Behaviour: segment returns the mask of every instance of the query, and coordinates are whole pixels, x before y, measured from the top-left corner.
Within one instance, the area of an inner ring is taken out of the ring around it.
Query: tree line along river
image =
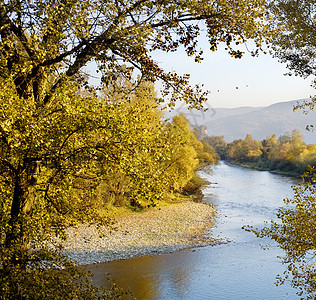
[[[299,299],[294,290],[287,284],[277,287],[275,286],[276,274],[283,274],[284,268],[277,256],[282,255],[282,251],[271,240],[259,239],[253,234],[243,230],[241,226],[250,225],[260,228],[264,226],[264,222],[275,218],[278,208],[283,205],[283,198],[293,196],[292,185],[298,183],[300,179],[270,173],[266,171],[259,171],[233,166],[221,162],[214,169],[214,174],[201,174],[212,183],[204,189],[204,201],[213,204],[219,213],[216,219],[215,227],[211,229],[210,234],[215,237],[226,239],[228,243],[196,249],[186,250],[174,253],[154,256],[148,256],[87,266],[88,269],[94,273],[94,283],[107,286],[108,273],[116,284],[124,289],[131,290],[136,299],[235,299],[279,299]],[[263,250],[262,245],[269,245],[269,250]]]

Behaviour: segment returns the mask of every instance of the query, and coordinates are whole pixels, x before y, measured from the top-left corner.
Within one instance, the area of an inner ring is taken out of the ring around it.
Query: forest
[[[42,260],[52,259],[54,255],[43,241],[47,241],[55,234],[63,236],[65,228],[83,222],[96,222],[103,224],[109,223],[108,215],[113,207],[124,207],[135,210],[156,206],[159,201],[175,198],[179,195],[197,195],[204,182],[199,176],[196,171],[218,161],[218,156],[212,147],[199,141],[189,127],[189,122],[182,116],[176,116],[171,120],[163,120],[153,83],[143,82],[134,91],[127,94],[122,91],[128,82],[115,83],[99,95],[81,89],[80,85],[72,82],[63,88],[63,93],[56,105],[44,112],[40,120],[35,117],[35,107],[30,105],[25,113],[25,107],[13,94],[9,103],[8,94],[10,87],[2,84],[3,90],[2,97],[4,106],[1,111],[8,121],[3,124],[5,143],[2,148],[2,163],[6,162],[10,169],[4,170],[0,177],[3,183],[1,191],[3,199],[10,199],[15,191],[12,185],[21,161],[28,161],[32,162],[23,172],[29,181],[28,191],[25,197],[30,203],[23,210],[23,224],[19,224],[19,228],[12,227],[9,233],[1,236],[1,244],[14,245],[13,241],[24,229],[23,244],[31,245],[25,249],[19,249],[19,271],[10,282],[7,276],[12,276],[12,267],[8,270],[11,258],[17,255],[15,246],[9,253],[9,247],[1,253],[4,267],[1,279],[3,293],[9,298],[12,291],[7,282],[19,287],[21,293],[37,298],[38,288],[30,289],[33,273],[21,272],[20,265],[28,265],[30,260],[38,263]],[[0,225],[3,231],[10,223],[10,206],[3,201],[0,213]],[[36,282],[47,281],[47,274],[43,273],[44,277],[38,276]],[[63,284],[68,292],[74,286]],[[54,264],[63,265],[55,257]],[[27,184],[21,181],[21,189]],[[36,264],[35,269],[44,267]]]
[[[304,141],[303,136],[298,130],[293,130],[291,134],[285,134],[281,136],[272,135],[261,141],[254,140],[249,133],[244,139],[235,140],[230,143],[226,143],[223,136],[212,136],[205,138],[205,141],[214,148],[221,158],[235,164],[253,168],[260,170],[279,171],[290,174],[297,175],[302,175],[311,168],[316,168],[316,145],[312,144],[306,145]]]

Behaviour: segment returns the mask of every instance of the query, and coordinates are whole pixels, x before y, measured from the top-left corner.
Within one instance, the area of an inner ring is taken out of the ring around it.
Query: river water
[[[259,239],[253,234],[242,230],[242,226],[249,225],[261,228],[265,222],[274,219],[278,208],[283,205],[282,199],[293,195],[291,186],[299,181],[298,179],[274,174],[264,171],[257,171],[228,165],[222,162],[214,168],[214,174],[201,174],[212,183],[204,191],[204,201],[213,204],[219,213],[215,225],[210,234],[215,237],[227,239],[232,242],[219,245],[181,251],[177,253],[142,257],[93,265],[88,268],[95,274],[93,283],[107,286],[107,272],[118,286],[131,290],[136,299],[230,299],[234,300],[245,299],[299,299],[294,290],[288,284],[277,287],[274,285],[276,274],[283,274],[284,268],[277,256],[282,255],[282,251],[272,241]],[[269,250],[265,250],[260,246],[269,244]]]

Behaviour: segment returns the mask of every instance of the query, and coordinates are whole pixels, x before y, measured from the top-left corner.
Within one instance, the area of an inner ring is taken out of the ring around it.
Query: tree
[[[268,159],[272,158],[270,156],[271,151],[273,151],[277,144],[277,138],[275,134],[273,134],[262,141],[262,145],[263,157],[264,159]]]
[[[68,77],[76,76],[88,62],[95,61],[105,83],[111,81],[123,73],[129,79],[133,69],[137,69],[149,82],[160,78],[165,86],[165,95],[172,91],[171,102],[180,99],[199,105],[206,97],[198,88],[197,93],[187,85],[188,81],[187,75],[180,77],[173,73],[166,74],[151,58],[150,53],[156,50],[175,51],[182,45],[189,56],[194,56],[196,61],[201,61],[201,54],[197,41],[201,28],[206,29],[211,50],[216,50],[219,43],[224,41],[231,56],[242,57],[242,51],[233,49],[233,45],[245,42],[249,39],[254,39],[258,48],[260,48],[269,30],[266,21],[265,1],[259,0],[237,1],[163,1],[142,0],[124,1],[93,1],[88,3],[75,0],[24,1],[14,0],[9,1],[0,0],[1,59],[0,63],[1,77],[12,80],[19,98],[32,99],[40,107],[47,107]],[[123,63],[128,64],[127,68],[123,67]]]
[[[214,148],[220,157],[221,159],[225,159],[226,156],[227,144],[224,139],[224,136],[209,136],[204,139],[205,142]]]
[[[9,83],[2,83],[3,89],[0,93],[1,126],[3,130],[1,138],[0,211],[0,278],[1,298],[6,299],[24,298],[39,299],[52,296],[62,298],[67,294],[83,298],[92,297],[96,290],[90,287],[86,281],[78,280],[82,273],[78,269],[47,243],[54,234],[64,237],[64,228],[73,222],[97,220],[99,202],[91,201],[93,190],[91,184],[87,185],[87,181],[97,183],[106,173],[100,167],[100,160],[106,164],[115,161],[115,157],[107,158],[103,153],[107,150],[109,156],[111,148],[115,147],[112,140],[98,139],[109,131],[109,124],[114,111],[111,105],[101,105],[97,98],[90,95],[83,96],[75,82],[70,82],[64,87],[62,95],[55,95],[54,107],[43,111],[40,118],[35,114],[36,108],[32,102],[28,102],[14,94]]]
[[[288,63],[287,67],[298,75],[304,76],[315,75],[315,62],[313,58],[315,50],[315,42],[314,38],[315,34],[314,22],[315,10],[315,0],[302,0],[304,1],[286,0],[271,1],[270,8],[275,18],[275,26],[283,30],[278,32],[283,34],[274,35],[274,48],[276,51],[276,55],[284,62]]]
[[[118,120],[120,112],[124,113],[124,107],[111,102],[99,101],[97,90],[89,84],[83,68],[90,62],[95,62],[105,85],[110,89],[115,87],[114,83],[123,78],[132,81],[132,86],[125,93],[135,88],[141,79],[152,82],[160,79],[164,86],[163,97],[169,96],[170,106],[179,98],[199,108],[207,95],[198,87],[192,88],[188,85],[189,79],[187,75],[181,77],[174,73],[165,73],[151,57],[153,51],[176,51],[181,45],[197,62],[203,58],[197,42],[201,29],[206,29],[211,50],[215,50],[220,42],[226,43],[229,54],[238,58],[242,56],[242,52],[233,46],[253,38],[256,42],[255,55],[269,33],[264,4],[262,0],[234,1],[180,1],[118,0],[112,1],[42,0],[38,1],[0,0],[0,156],[1,230],[0,235],[2,260],[0,265],[3,278],[33,269],[42,271],[49,266],[53,268],[54,264],[40,264],[46,260],[50,261],[55,255],[48,255],[49,250],[43,242],[53,233],[62,235],[64,225],[72,221],[91,221],[99,217],[95,214],[98,203],[86,200],[93,198],[94,188],[84,189],[83,182],[99,184],[100,179],[112,172],[112,164],[116,163],[129,174],[134,174],[126,153],[136,145],[127,139],[127,148],[121,147],[117,140],[129,126],[123,122],[129,119]],[[14,291],[9,287],[7,296]],[[132,80],[137,75],[140,80]],[[25,297],[20,293],[17,297]]]
[[[257,160],[262,154],[261,147],[262,149],[262,144],[256,140],[254,140],[250,134],[247,134],[247,135],[244,141],[245,141],[245,144],[248,149],[247,156],[247,160]]]
[[[299,288],[303,293],[305,290],[307,298],[314,299],[316,290],[314,262],[316,245],[314,240],[315,200],[315,186],[308,183],[304,186],[294,188],[295,194],[293,200],[285,199],[285,203],[291,205],[280,210],[278,216],[280,223],[272,222],[270,226],[260,231],[258,230],[254,232],[261,237],[267,236],[277,241],[281,247],[285,250],[285,256],[283,262],[287,264],[286,277],[291,274],[293,286]],[[270,11],[275,19],[275,25],[279,33],[273,37],[273,46],[274,54],[281,62],[286,63],[290,71],[289,75],[295,74],[303,77],[314,76],[316,73],[316,65],[315,54],[316,48],[315,37],[316,33],[314,23],[315,25],[316,2],[313,0],[305,0],[301,1],[291,0],[278,0],[270,2]],[[291,150],[291,141],[281,141],[277,147],[283,146],[279,155],[282,159],[286,159],[286,154],[292,151],[296,154],[299,159],[304,155],[306,160],[308,151],[302,142],[298,138]],[[313,109],[315,105],[315,97],[310,101],[298,106],[297,108],[308,108]],[[289,161],[293,160],[293,154],[287,157]]]
[[[281,260],[286,267],[283,276],[278,276],[278,284],[283,284],[287,279],[291,279],[291,285],[299,290],[297,294],[307,299],[315,299],[316,293],[316,242],[315,238],[316,234],[315,230],[316,228],[316,203],[315,199],[316,195],[316,186],[310,183],[315,182],[315,170],[311,170],[307,177],[309,179],[305,185],[293,187],[294,193],[293,199],[284,198],[284,202],[287,206],[279,209],[277,215],[278,221],[273,221],[267,226],[260,230],[254,229],[250,226],[245,230],[254,232],[259,238],[268,237],[277,242],[280,247],[284,250],[284,255]]]
[[[170,189],[180,192],[183,188],[188,193],[192,193],[200,188],[198,181],[202,182],[196,172],[197,169],[205,168],[209,165],[216,164],[218,157],[212,147],[204,144],[198,140],[196,135],[189,129],[189,121],[182,115],[173,117],[169,133],[170,135],[169,140],[171,141],[173,150],[166,172],[170,176],[168,180],[170,182],[174,182]]]
[[[278,138],[278,143],[273,145],[269,152],[269,158],[271,161],[270,169],[277,169],[281,170],[283,169],[289,171],[295,171],[301,174],[306,170],[306,165],[300,161],[300,154],[306,150],[306,145],[303,140],[303,135],[297,130],[293,130],[291,135],[283,135]]]
[[[33,178],[29,182],[29,192],[23,200],[28,201],[23,212],[12,220],[11,200],[14,194],[14,172],[1,174],[0,222],[1,238],[0,258],[2,264],[0,270],[1,275],[0,288],[4,298],[24,297],[41,298],[42,293],[54,293],[49,278],[55,282],[72,287],[73,295],[90,294],[96,290],[85,285],[86,281],[77,281],[78,276],[83,274],[53,248],[49,247],[53,234],[63,237],[65,227],[80,222],[107,222],[105,210],[109,203],[116,205],[129,205],[142,208],[151,205],[173,192],[180,192],[193,177],[199,161],[198,150],[204,163],[211,158],[208,153],[204,155],[203,146],[189,129],[189,123],[181,117],[175,117],[172,123],[161,120],[161,112],[158,107],[153,84],[143,82],[129,95],[122,94],[119,86],[103,92],[109,99],[84,92],[74,82],[68,84],[59,100],[54,113],[45,115],[39,120],[31,117],[34,108],[30,107],[21,126],[31,127],[18,134],[14,122],[21,114],[14,106],[21,107],[21,102],[9,102],[10,109],[0,111],[8,117],[6,131],[15,133],[10,154],[2,149],[2,160],[15,165],[11,155],[17,160],[35,152],[43,156],[36,156],[44,162],[35,161],[33,173],[26,171]],[[62,273],[54,272],[55,268],[62,269],[67,268],[67,276],[63,278]],[[6,104],[7,90],[3,90],[2,105]],[[34,146],[31,151],[20,147],[28,143]],[[35,277],[37,284],[33,285],[29,284]],[[60,294],[67,294],[66,290],[59,289]],[[71,284],[71,278],[77,279]]]
[[[305,78],[311,75],[314,76],[316,73],[316,65],[315,54],[316,46],[315,37],[316,33],[314,24],[314,20],[316,11],[316,2],[313,0],[305,0],[301,1],[291,0],[276,0],[270,2],[270,9],[271,15],[275,20],[275,29],[279,33],[273,36],[273,53],[281,62],[286,63],[289,70],[289,75],[295,74]],[[310,101],[306,101],[304,105],[297,106],[303,108],[307,106],[313,108],[315,104],[315,100]]]
[[[239,139],[232,142],[232,143],[228,144],[226,154],[227,158],[233,160],[243,162],[257,161],[260,156],[262,155],[262,151],[261,150],[262,146],[260,142],[254,140],[250,134],[247,134],[246,138],[243,140]]]
[[[285,277],[280,279],[281,284],[286,279],[290,279],[293,286],[299,289],[299,294],[304,296],[308,299],[315,299],[316,293],[316,281],[315,258],[316,254],[315,231],[315,207],[316,203],[315,178],[315,171],[312,167],[305,177],[306,181],[304,185],[300,186],[294,187],[294,195],[293,199],[284,199],[286,206],[280,209],[277,215],[279,222],[273,222],[268,226],[261,230],[252,230],[260,237],[268,237],[276,241],[284,251],[283,263],[286,265]],[[316,75],[316,62],[315,58],[316,48],[316,37],[315,24],[316,2],[313,0],[305,0],[301,1],[291,0],[277,0],[270,3],[270,11],[275,19],[275,25],[279,30],[279,34],[273,37],[273,48],[275,56],[282,62],[287,64],[290,75],[295,74],[305,78]],[[289,141],[281,140],[277,146],[281,150],[278,155],[293,161],[293,156],[291,153],[295,154],[299,163],[305,166],[309,159],[315,157],[313,153],[308,152],[314,148],[304,145],[298,134],[294,138],[294,145],[292,145],[291,137]],[[312,109],[315,107],[315,96],[310,101],[296,107]],[[273,158],[276,154],[271,153]]]

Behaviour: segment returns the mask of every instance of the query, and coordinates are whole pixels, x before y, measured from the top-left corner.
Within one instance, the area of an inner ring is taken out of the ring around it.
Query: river
[[[214,168],[214,174],[201,174],[212,183],[204,190],[204,202],[213,203],[219,213],[216,219],[216,226],[209,232],[212,236],[230,240],[229,243],[219,245],[181,251],[176,253],[153,256],[148,256],[119,261],[97,264],[88,267],[94,274],[94,284],[107,285],[107,273],[109,273],[118,286],[131,290],[136,299],[223,299],[227,300],[252,299],[299,299],[294,290],[288,284],[277,287],[274,285],[276,274],[283,274],[284,268],[277,256],[283,254],[276,244],[268,240],[259,239],[251,233],[242,230],[242,226],[249,225],[256,227],[262,227],[264,222],[274,218],[278,208],[283,205],[282,199],[293,195],[291,185],[297,183],[298,179],[270,173],[265,171],[257,171],[229,165],[222,162]],[[269,242],[269,250],[262,249],[261,244],[265,245]]]

